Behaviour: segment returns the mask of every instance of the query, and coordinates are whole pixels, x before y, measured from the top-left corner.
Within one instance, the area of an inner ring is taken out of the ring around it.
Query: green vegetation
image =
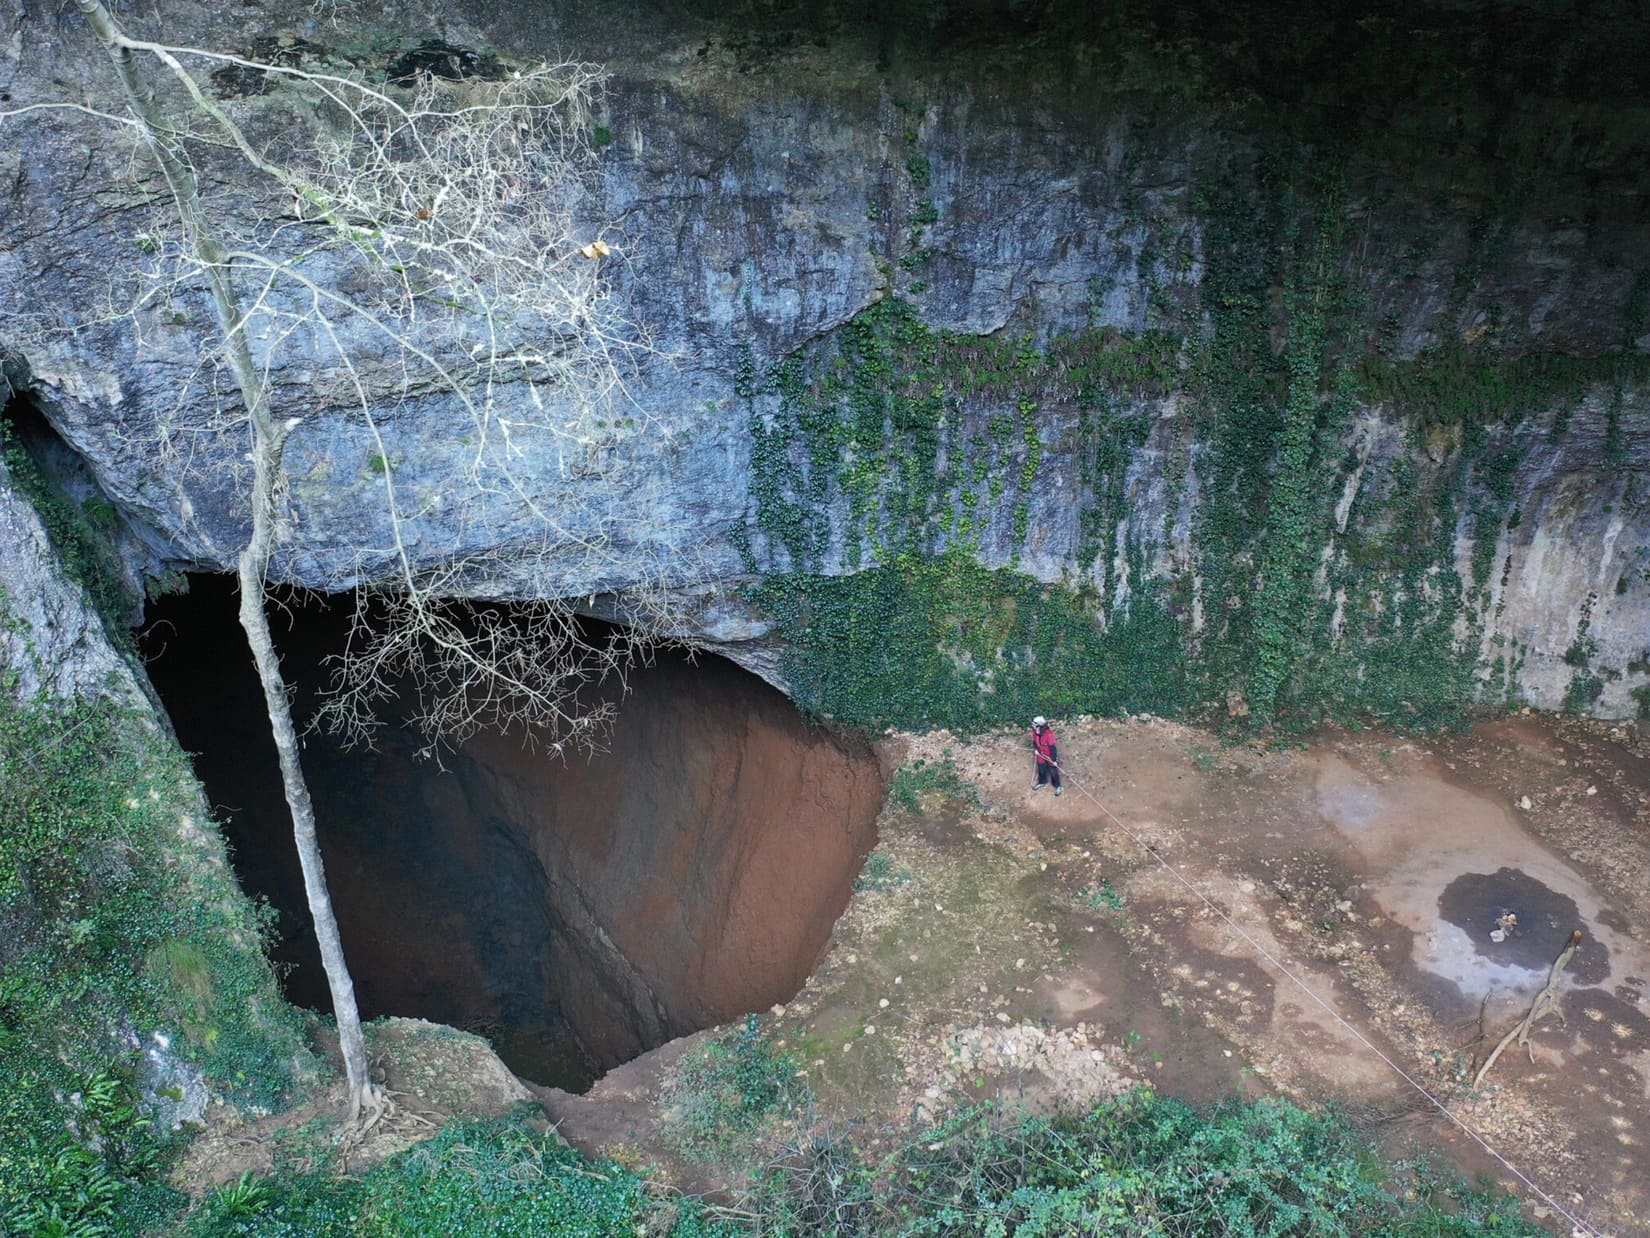
[[[698,1162],[726,1161],[748,1142],[753,1132],[772,1117],[792,1112],[809,1098],[805,1083],[798,1076],[801,1064],[789,1054],[776,1049],[762,1036],[756,1015],[749,1015],[740,1027],[704,1043],[680,1062],[673,1086],[664,1099],[668,1137],[685,1158]]]
[[[278,1175],[262,1180],[245,1178],[214,1193],[186,1222],[189,1238],[472,1238],[532,1235],[536,1238],[599,1238],[638,1233],[688,1238],[728,1232],[705,1223],[701,1207],[689,1200],[663,1204],[637,1176],[614,1163],[587,1159],[567,1147],[553,1134],[535,1130],[519,1117],[450,1125],[434,1138],[356,1177],[326,1172]]]
[[[989,1107],[968,1111],[875,1157],[850,1138],[817,1128],[793,1140],[733,1209],[664,1195],[618,1163],[584,1158],[518,1118],[461,1124],[355,1178],[327,1171],[242,1180],[220,1189],[187,1219],[190,1238],[463,1238],[525,1234],[572,1238],[642,1233],[688,1238],[811,1238],[815,1235],[908,1238],[1096,1233],[1228,1234],[1270,1238],[1313,1235],[1537,1238],[1544,1231],[1522,1220],[1516,1201],[1493,1190],[1478,1190],[1420,1164],[1385,1163],[1338,1113],[1310,1114],[1282,1101],[1236,1102],[1208,1111],[1140,1092],[1076,1118],[1010,1120]],[[749,1105],[728,1102],[723,1147],[750,1136]],[[772,1112],[778,1093],[764,1089],[755,1107]],[[739,1089],[723,1066],[715,1075],[731,1093]]]
[[[923,794],[934,793],[960,801],[971,807],[978,807],[980,803],[978,790],[963,778],[950,751],[946,750],[938,760],[931,762],[920,758],[901,765],[889,781],[886,795],[891,801],[908,811],[918,811]]]
[[[165,1148],[139,1109],[130,1077],[102,1069],[85,1075],[40,1052],[11,1030],[0,1026],[0,1070],[5,1071],[6,1087],[0,1094],[0,1231],[32,1238],[105,1238],[109,1235],[144,1233],[177,1209],[182,1197],[159,1180],[156,1172]]]
[[[928,558],[908,555],[848,577],[772,576],[753,594],[756,602],[777,619],[789,640],[783,667],[799,704],[808,711],[867,726],[927,724],[969,730],[1050,714],[1184,711],[1192,703],[1177,624],[1152,593],[1143,590],[1104,628],[1080,594],[1007,570],[987,570],[961,549]]]
[[[1232,1103],[1206,1113],[1178,1101],[1138,1093],[1080,1118],[1002,1123],[989,1111],[970,1112],[903,1150],[894,1169],[896,1224],[838,1229],[837,1233],[924,1236],[1012,1234],[1019,1238],[1086,1233],[1281,1235],[1537,1235],[1544,1232],[1522,1220],[1512,1202],[1406,1169],[1384,1165],[1334,1114],[1312,1115],[1283,1102]],[[1410,1187],[1412,1200],[1393,1187]]]
[[[1288,302],[1288,336],[1285,348],[1286,390],[1275,447],[1276,467],[1267,498],[1267,517],[1261,536],[1259,592],[1254,606],[1253,649],[1248,686],[1248,703],[1258,718],[1269,721],[1275,714],[1279,692],[1293,672],[1310,607],[1312,559],[1326,531],[1322,461],[1316,458],[1328,427],[1320,392],[1323,386],[1326,299],[1333,294],[1330,266],[1337,243],[1338,214],[1335,203],[1328,203],[1308,269],[1293,277]]]
[[[1078,409],[1071,426],[1098,501],[1083,521],[1089,565],[1109,589],[1120,558],[1137,580],[1145,568],[1134,543],[1118,546],[1127,506],[1122,497],[1122,470],[1147,431],[1147,418],[1118,411],[1169,387],[1178,367],[1178,339],[1161,332],[1130,339],[1099,329],[1058,338],[1039,350],[1031,338],[961,337],[924,328],[911,306],[891,299],[875,306],[804,357],[789,358],[761,386],[750,372],[742,389],[751,406],[756,525],[766,537],[767,555],[791,566],[758,587],[753,600],[777,620],[787,639],[786,672],[804,709],[869,726],[921,723],[977,728],[1035,713],[1182,708],[1190,702],[1181,665],[1181,633],[1151,588],[1137,588],[1124,611],[1101,623],[1088,594],[977,563],[981,534],[991,508],[1012,507],[1016,546],[1030,536],[1030,499],[1049,430],[1041,408],[1060,403]],[[845,506],[851,526],[840,556],[858,575],[826,576],[832,503]]]
[[[908,884],[914,876],[910,869],[895,868],[893,860],[886,852],[874,851],[868,855],[862,868],[854,883],[853,890],[880,892]]]
[[[1475,495],[1472,452],[1454,451],[1436,470],[1401,459],[1385,473],[1364,477],[1365,458],[1346,443],[1345,428],[1355,400],[1369,398],[1350,362],[1364,351],[1363,305],[1344,275],[1344,188],[1334,167],[1289,148],[1269,156],[1270,193],[1234,184],[1208,185],[1200,196],[1208,224],[1204,301],[1214,325],[1194,363],[1192,390],[1208,448],[1195,524],[1203,631],[1196,636],[1198,695],[1212,703],[1236,693],[1246,700],[1248,722],[1299,731],[1324,719],[1424,729],[1464,720],[1477,694],[1475,641],[1458,639],[1457,621],[1477,617],[1454,566],[1456,520],[1463,495]],[[1495,534],[1486,508],[1478,527]],[[1283,348],[1270,343],[1281,329]]]
[[[1550,418],[1553,436],[1560,437],[1568,425],[1576,400],[1587,390],[1650,382],[1650,356],[1627,352],[1585,357],[1539,352],[1503,359],[1491,351],[1457,343],[1430,350],[1404,362],[1371,355],[1359,360],[1359,382],[1366,400],[1405,410],[1424,431],[1435,427],[1517,425],[1527,419]]]
[[[1158,332],[1131,339],[1109,330],[1091,330],[1058,337],[1041,350],[1030,337],[972,337],[928,330],[909,303],[892,299],[871,307],[820,344],[780,364],[762,381],[748,368],[736,385],[749,404],[756,525],[766,537],[770,556],[800,573],[819,572],[830,554],[827,505],[844,502],[854,525],[840,555],[851,568],[913,554],[931,555],[948,546],[977,550],[986,507],[1027,503],[1049,432],[1040,409],[1066,404],[1082,412],[1085,455],[1110,461],[1120,445],[1144,442],[1145,418],[1118,412],[1124,404],[1170,388],[1178,368],[1179,340]],[[1096,552],[1114,549],[1104,530],[1096,529]],[[1124,512],[1114,501],[1112,533]]]
[[[274,1106],[290,1093],[295,1070],[307,1063],[293,1012],[280,1001],[262,951],[262,923],[235,888],[226,868],[186,841],[180,817],[195,811],[192,778],[180,753],[107,703],[33,704],[0,695],[0,1075],[7,1081],[0,1104],[0,1215],[13,1230],[71,1235],[140,1232],[172,1196],[151,1178],[166,1143],[135,1107],[141,1081],[164,1093],[179,1083],[154,1075],[139,1050],[154,1047],[153,1032],[167,1037],[169,1055],[201,1074],[218,1093],[249,1105]]]
[[[819,1131],[796,1141],[723,1233],[791,1236],[829,1234],[844,1238],[957,1238],[998,1235],[1026,1238],[1074,1234],[1224,1234],[1271,1238],[1318,1235],[1444,1238],[1483,1234],[1532,1238],[1545,1232],[1522,1219],[1516,1201],[1493,1190],[1476,1190],[1423,1164],[1386,1164],[1336,1113],[1310,1114],[1282,1101],[1234,1102],[1209,1111],[1139,1092],[1078,1118],[1009,1120],[989,1107],[963,1113],[937,1129],[921,1133],[876,1162],[851,1140]]]
[[[1096,885],[1079,887],[1076,893],[1079,903],[1090,911],[1121,910],[1125,905],[1123,897],[1116,891],[1107,877],[1100,877]]]
[[[0,417],[0,454],[12,483],[35,510],[43,524],[65,574],[84,588],[96,611],[110,621],[108,628],[116,645],[130,648],[130,638],[125,625],[139,603],[122,579],[113,547],[116,513],[107,502],[95,501],[81,506],[45,477],[8,420]]]
[[[1581,401],[1605,401],[1607,459],[1622,461],[1650,358],[1625,352],[1590,358],[1504,354],[1493,329],[1397,360],[1395,311],[1371,312],[1371,278],[1355,258],[1342,157],[1279,134],[1251,167],[1232,167],[1197,187],[1202,269],[1195,302],[1158,284],[1190,259],[1140,250],[1137,267],[1151,291],[1151,329],[973,337],[928,329],[912,304],[893,296],[760,375],[747,359],[738,385],[753,430],[752,522],[739,546],[748,570],[763,577],[750,596],[783,636],[787,675],[805,708],[852,724],[981,728],[1035,713],[1160,713],[1298,733],[1323,721],[1428,729],[1462,724],[1477,709],[1513,702],[1522,650],[1505,648],[1485,667],[1478,658],[1504,531],[1518,525],[1516,477],[1532,445],[1561,438]],[[1043,551],[1050,502],[1074,507],[1076,553],[1059,582],[1041,583],[1019,570],[1026,556]],[[1162,457],[1161,527],[1145,527],[1129,477],[1148,445]],[[1473,260],[1492,263],[1514,199],[1484,207]],[[1353,417],[1359,407],[1381,407],[1403,427],[1404,443],[1374,439]],[[1603,682],[1583,669],[1571,695],[1578,710],[1597,698]],[[919,193],[911,225],[912,245],[938,213]],[[1627,309],[1642,314],[1644,278]]]

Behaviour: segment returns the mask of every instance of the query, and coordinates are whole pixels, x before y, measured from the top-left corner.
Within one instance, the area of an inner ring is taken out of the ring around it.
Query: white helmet
[[[1032,723],[1033,727],[1042,727],[1046,725],[1046,718],[1040,715],[1033,717]]]

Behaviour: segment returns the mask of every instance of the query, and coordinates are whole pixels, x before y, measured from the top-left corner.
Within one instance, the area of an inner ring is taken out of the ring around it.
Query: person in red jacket
[[[1040,715],[1033,718],[1032,737],[1036,760],[1036,782],[1031,790],[1035,791],[1052,781],[1056,797],[1063,794],[1056,737],[1046,718]]]

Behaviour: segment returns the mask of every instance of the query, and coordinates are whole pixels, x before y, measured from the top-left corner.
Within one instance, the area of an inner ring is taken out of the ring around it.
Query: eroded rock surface
[[[621,249],[613,277],[661,347],[631,387],[654,427],[627,451],[623,481],[570,478],[557,449],[525,443],[521,466],[535,504],[573,514],[565,544],[551,545],[516,493],[453,493],[470,447],[467,419],[450,399],[420,396],[381,427],[411,516],[405,528],[415,561],[484,556],[488,569],[471,587],[500,597],[620,593],[656,565],[692,593],[682,625],[778,680],[767,617],[748,608],[739,589],[752,576],[796,566],[762,513],[761,432],[780,412],[770,368],[892,298],[908,302],[931,330],[1041,340],[1064,330],[1175,331],[1185,337],[1172,390],[1112,411],[1147,425],[1106,497],[1089,474],[1076,397],[1037,393],[1028,437],[998,463],[970,536],[934,536],[1046,581],[1099,585],[1098,622],[1120,616],[1148,581],[1188,599],[1175,614],[1192,649],[1248,590],[1206,598],[1200,555],[1227,556],[1256,582],[1258,545],[1209,546],[1210,505],[1231,481],[1210,464],[1230,409],[1200,390],[1200,348],[1231,294],[1218,275],[1222,194],[1255,208],[1266,245],[1285,224],[1264,219],[1278,115],[1305,125],[1302,157],[1334,184],[1331,213],[1350,221],[1338,263],[1357,322],[1338,343],[1351,356],[1461,355],[1465,366],[1541,353],[1563,360],[1646,352],[1643,107],[1631,75],[1590,72],[1595,44],[1510,89],[1503,69],[1464,77],[1460,95],[1386,100],[1357,87],[1381,62],[1354,58],[1309,84],[1259,80],[1278,97],[1220,96],[1188,61],[1100,74],[1029,40],[900,60],[828,23],[820,38],[769,37],[636,10],[620,23],[587,20],[573,7],[398,9],[401,29],[440,24],[455,38],[526,58],[571,45],[615,69],[607,113],[600,118],[600,188],[587,207]],[[1463,582],[1457,639],[1485,664],[1477,693],[1624,717],[1640,709],[1650,625],[1650,423],[1642,366],[1605,377],[1582,370],[1550,391],[1529,375],[1502,375],[1534,392],[1526,410],[1468,386],[1361,391],[1321,452],[1331,500],[1309,527],[1303,562],[1320,563],[1313,640],[1359,642],[1333,568],[1383,577],[1371,613],[1392,614]],[[23,350],[42,405],[141,537],[132,551],[150,561],[226,567],[244,536],[238,436],[191,436],[184,456],[154,451],[156,423],[211,424],[221,391],[197,372],[210,316],[194,289],[134,324],[107,317],[111,271],[141,265],[140,240],[169,233],[152,174],[117,135],[63,113],[39,113],[0,146],[0,178],[10,196],[0,226],[1,343]],[[279,575],[320,588],[383,574],[391,561],[375,441],[347,401],[333,404],[343,373],[320,339],[299,332],[271,359],[274,399],[304,422],[292,439]],[[72,17],[38,19],[14,4],[0,19],[0,67],[15,104],[110,94],[109,77]],[[167,36],[215,47],[260,36],[329,41],[306,5],[251,9],[233,32],[203,13],[164,9]],[[820,484],[830,535],[817,569],[835,575],[871,562],[848,486]],[[348,350],[368,380],[383,380],[394,361],[364,328],[345,326]],[[1419,493],[1440,530],[1420,536],[1383,511],[1391,496]],[[1016,411],[1008,393],[958,407],[972,432]],[[1383,555],[1335,559],[1348,528],[1382,541]],[[599,528],[612,538],[600,570],[570,548]],[[1285,275],[1262,278],[1256,311],[1277,318]],[[1250,461],[1258,523],[1276,455]],[[1104,504],[1123,508],[1097,547],[1084,531]],[[526,391],[499,391],[501,416],[530,417]],[[1270,320],[1257,362],[1286,347],[1284,322]],[[280,204],[242,196],[245,212],[280,215]],[[1265,34],[1235,31],[1233,58]],[[1468,412],[1439,413],[1465,389]]]

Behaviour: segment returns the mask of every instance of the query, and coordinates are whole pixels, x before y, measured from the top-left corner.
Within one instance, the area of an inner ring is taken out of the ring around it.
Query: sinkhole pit
[[[363,1016],[417,1016],[485,1033],[516,1072],[536,1082],[580,1091],[604,1070],[680,1035],[790,1000],[819,960],[874,836],[884,789],[877,759],[863,740],[809,724],[780,692],[720,657],[663,651],[633,673],[606,751],[592,759],[548,757],[517,734],[481,733],[436,763],[416,758],[422,739],[390,720],[369,752],[310,733],[303,752],[329,884]],[[266,899],[276,915],[274,957],[291,1001],[323,1011],[329,1006],[259,688],[236,618],[233,581],[194,575],[187,592],[151,603],[139,638],[152,680],[226,830],[236,872],[249,894]],[[322,659],[342,642],[347,602],[294,594],[271,612],[301,726],[327,676]],[[616,698],[612,683],[593,691]]]

